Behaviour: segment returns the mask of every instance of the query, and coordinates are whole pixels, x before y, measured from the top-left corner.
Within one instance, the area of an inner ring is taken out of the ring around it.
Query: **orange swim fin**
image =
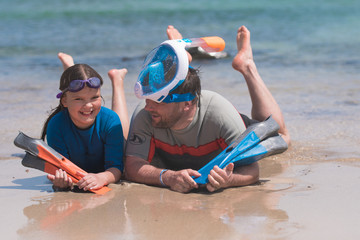
[[[76,183],[82,178],[79,173],[87,174],[88,173],[57,152],[52,148],[46,144],[43,140],[39,139],[32,138],[20,132],[13,142],[18,147],[23,149],[27,152],[22,162],[24,166],[35,168],[50,174],[55,174],[56,169],[62,169],[67,173],[74,183]],[[104,194],[112,189],[105,186],[95,190],[88,190],[97,194]]]

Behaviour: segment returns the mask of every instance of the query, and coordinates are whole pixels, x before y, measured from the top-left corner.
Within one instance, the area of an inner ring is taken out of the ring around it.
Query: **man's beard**
[[[153,119],[151,122],[152,126],[156,128],[164,128],[164,129],[173,127],[178,120],[179,119],[172,118],[170,119],[164,119],[166,120],[160,119],[160,121],[155,122]]]
[[[155,121],[152,119],[151,123],[153,127],[158,128],[171,128],[178,122],[181,117],[183,113],[179,112],[172,112],[174,113],[167,115],[169,116],[161,117],[160,117],[159,121]]]

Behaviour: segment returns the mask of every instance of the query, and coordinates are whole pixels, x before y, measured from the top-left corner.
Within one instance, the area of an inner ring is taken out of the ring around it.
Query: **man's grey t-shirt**
[[[162,128],[154,128],[151,124],[151,116],[148,112],[144,110],[145,102],[139,104],[132,117],[129,136],[126,148],[126,155],[139,157],[150,162],[150,164],[160,168],[165,168],[174,170],[178,170],[190,168],[195,170],[199,169],[215,157],[233,141],[240,136],[246,127],[241,116],[232,104],[223,97],[215,92],[203,90],[199,99],[196,113],[193,120],[186,128],[179,130],[174,130]]]

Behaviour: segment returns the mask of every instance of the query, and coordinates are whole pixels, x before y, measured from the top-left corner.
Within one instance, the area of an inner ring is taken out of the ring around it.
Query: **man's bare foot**
[[[170,40],[183,39],[183,38],[181,34],[174,26],[170,25],[169,25],[166,31],[167,33],[168,39]],[[189,64],[192,60],[192,57],[188,51],[187,53],[189,61]]]
[[[239,71],[244,74],[245,74],[248,69],[248,67],[254,64],[252,50],[250,42],[250,33],[248,29],[244,26],[242,26],[238,29],[237,36],[237,44],[238,52],[236,56],[235,56],[233,60],[232,65],[235,70]]]
[[[69,55],[65,53],[59,52],[58,55],[58,57],[62,63],[64,70],[65,70],[70,67],[74,65],[74,61],[71,55]]]
[[[167,32],[168,39],[171,40],[179,39],[183,39],[182,35],[181,34],[174,26],[170,25],[169,25],[166,32]]]
[[[112,69],[108,71],[108,75],[112,83],[113,88],[119,88],[123,89],[124,87],[123,83],[126,75],[128,71],[126,70],[128,69],[125,68],[121,69]]]

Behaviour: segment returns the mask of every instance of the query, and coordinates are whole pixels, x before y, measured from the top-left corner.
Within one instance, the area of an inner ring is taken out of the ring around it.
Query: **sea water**
[[[262,77],[281,107],[294,144],[298,146],[311,146],[313,151],[329,158],[359,158],[360,110],[360,2],[349,0],[337,1],[333,0],[255,1],[208,1],[203,0],[193,1],[180,0],[175,2],[162,0],[144,1],[128,0],[88,1],[83,0],[75,1],[16,0],[10,1],[0,0],[0,159],[9,159],[22,152],[12,144],[19,130],[33,137],[39,137],[43,123],[50,109],[56,107],[58,103],[56,96],[62,68],[56,54],[61,51],[72,55],[77,63],[86,63],[92,66],[106,79],[102,91],[106,107],[111,107],[111,85],[106,72],[113,68],[127,68],[129,72],[125,81],[126,94],[130,115],[139,101],[133,94],[133,87],[145,55],[160,43],[167,39],[166,27],[173,24],[186,38],[210,36],[221,36],[226,42],[226,51],[230,57],[214,60],[193,60],[192,67],[200,68],[203,89],[214,90],[226,96],[240,112],[251,116],[251,103],[243,76],[231,68],[232,59],[236,52],[236,30],[243,24],[251,31],[251,40],[255,61]]]

